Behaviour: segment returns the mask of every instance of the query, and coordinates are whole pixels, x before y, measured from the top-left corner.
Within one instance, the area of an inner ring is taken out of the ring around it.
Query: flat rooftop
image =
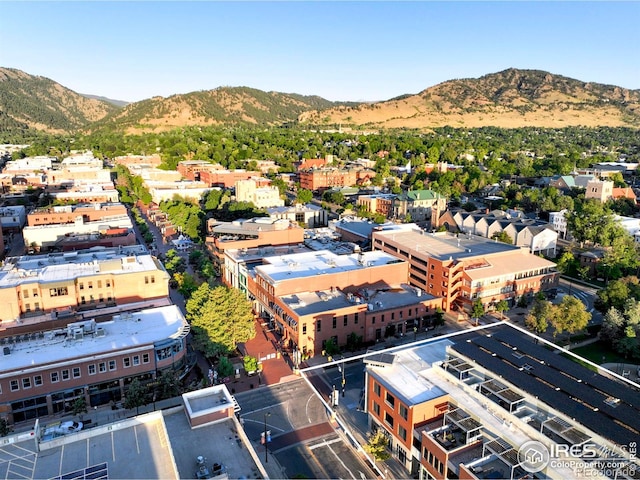
[[[419,294],[417,289],[408,285],[392,286],[380,284],[379,288],[373,288],[353,294],[344,292],[336,289],[323,291],[311,291],[283,296],[282,301],[297,314],[301,316],[319,313],[351,306],[355,303],[362,303],[367,304],[370,311],[382,311],[392,308],[396,308],[404,306],[411,306],[424,301],[437,298],[421,290]]]
[[[309,278],[317,275],[349,271],[401,262],[403,261],[391,255],[381,251],[363,252],[357,254],[339,255],[327,250],[318,251],[264,258],[267,264],[255,267],[256,274],[258,274],[274,283],[295,278]]]
[[[303,245],[284,245],[282,246],[271,246],[242,249],[224,249],[225,256],[228,256],[237,262],[250,263],[257,261],[262,261],[265,257],[274,256],[279,256],[297,253],[312,252],[311,249]]]
[[[408,348],[385,355],[384,362],[385,366],[374,366],[370,363],[367,368],[374,370],[377,377],[386,388],[392,392],[408,406],[416,405],[447,394],[443,389],[428,380],[429,372],[435,362],[443,362],[446,358],[446,348],[454,343],[448,339],[443,339],[413,348]],[[376,357],[371,357],[374,362]]]
[[[484,332],[478,332],[457,338],[451,349],[493,373],[523,391],[573,419],[590,430],[619,445],[628,445],[637,440],[640,429],[640,390],[606,377],[534,343],[534,339],[506,324],[501,324]]]
[[[87,275],[95,275],[101,273],[125,273],[151,271],[164,271],[162,265],[141,245],[126,246],[110,248],[100,247],[70,252],[14,257],[7,258],[4,266],[0,271],[0,288],[12,287],[22,283],[45,282],[58,282],[70,280]]]
[[[484,256],[508,252],[519,251],[521,247],[507,244],[478,236],[461,234],[457,236],[446,232],[429,233],[412,230],[400,230],[390,229],[373,232],[374,237],[385,238],[391,238],[394,242],[437,259],[444,261],[448,259],[455,260],[461,260],[478,256]]]
[[[76,434],[65,436],[61,441],[41,442],[41,451],[33,461],[32,470],[25,475],[23,470],[20,476],[24,478],[42,479],[51,478],[162,479],[195,478],[194,471],[185,476],[180,475],[173,461],[172,444],[167,440],[169,429],[165,425],[161,412],[155,412],[150,414],[83,431]],[[31,449],[35,441],[23,442],[26,449]],[[195,466],[195,455],[192,460]],[[25,455],[24,449],[20,454]]]
[[[38,368],[44,365],[79,357],[88,357],[92,355],[114,353],[131,348],[149,345],[171,338],[180,338],[188,334],[189,326],[177,305],[169,305],[161,307],[116,315],[109,321],[91,324],[91,319],[73,323],[71,328],[51,330],[34,334],[17,335],[0,339],[2,369],[0,377],[12,375],[12,371],[18,369]],[[75,336],[72,332],[77,328],[83,330],[83,334]]]
[[[241,235],[254,234],[258,236],[260,232],[285,230],[291,228],[301,228],[297,225],[292,225],[288,219],[274,219],[267,217],[261,217],[243,221],[225,222],[214,224],[210,229],[210,233],[218,235]]]

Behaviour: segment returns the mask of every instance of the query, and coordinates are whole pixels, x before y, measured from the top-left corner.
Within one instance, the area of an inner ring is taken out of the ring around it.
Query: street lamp
[[[265,414],[264,412],[264,435],[265,455],[265,463],[268,463],[268,452],[267,445],[268,441],[267,430],[267,419],[271,414],[270,412],[266,412]]]
[[[339,366],[342,376],[341,383],[342,393],[342,397],[345,397],[345,386],[346,382],[345,377],[345,370],[344,357],[345,356],[341,355],[342,359],[342,364],[343,365]]]

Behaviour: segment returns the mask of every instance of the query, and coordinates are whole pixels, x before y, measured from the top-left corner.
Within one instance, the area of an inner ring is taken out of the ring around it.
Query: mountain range
[[[164,97],[154,97],[131,104],[94,95],[79,94],[45,77],[30,75],[19,70],[0,67],[0,132],[35,130],[57,133],[89,132],[107,130],[131,134],[196,125],[250,125],[273,126],[287,124],[297,124],[315,127],[340,124],[344,127],[375,129],[384,128],[409,128],[426,129],[443,126],[462,127],[494,126],[508,128],[531,126],[554,128],[573,126],[597,127],[603,126],[640,128],[640,90],[631,90],[616,86],[586,82],[538,70],[509,69],[474,79],[450,80],[428,88],[416,94],[409,94],[376,103],[334,102],[316,96],[264,91],[246,87],[224,87]]]

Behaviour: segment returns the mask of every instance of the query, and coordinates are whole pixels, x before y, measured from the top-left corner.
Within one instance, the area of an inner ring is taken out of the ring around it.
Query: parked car
[[[70,433],[74,433],[83,429],[83,422],[70,421],[66,421],[61,423],[57,428],[58,433],[66,434]]]

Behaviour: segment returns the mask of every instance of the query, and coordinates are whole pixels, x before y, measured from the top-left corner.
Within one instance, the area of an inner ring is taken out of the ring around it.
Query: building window
[[[375,316],[372,316],[372,322],[370,323],[375,324],[376,318],[375,320]]]
[[[355,313],[354,318],[354,324],[357,325],[359,320],[359,316],[358,313]]]
[[[70,373],[68,369],[64,369],[66,370],[62,370],[61,375],[62,373],[62,380],[65,381],[70,379]]]
[[[88,282],[88,287],[89,289],[93,289],[93,282],[91,281]]]
[[[24,290],[23,293],[23,298],[29,298],[29,292],[26,290]]]
[[[348,326],[348,317],[349,316],[345,315],[343,317],[343,326]]]
[[[337,328],[337,317],[334,316],[332,320],[332,328],[335,329]]]
[[[43,380],[41,375],[37,375],[35,376],[34,377],[34,386],[39,386],[43,385]]]
[[[302,334],[306,334],[307,332],[307,324],[303,324],[302,327]]]
[[[73,370],[73,378],[80,378],[81,376],[81,372],[79,367],[74,367]]]
[[[381,322],[384,323],[385,319],[385,314],[382,314],[381,317]]]
[[[53,288],[49,290],[50,295],[51,297],[62,296],[68,295],[68,291],[67,287],[62,287],[60,288]]]
[[[96,373],[96,368],[95,364],[92,364],[88,365],[88,374],[91,375],[95,375]]]
[[[381,394],[381,389],[380,384],[374,382],[374,392],[379,398]]]
[[[109,371],[115,371],[116,369],[116,361],[114,360],[110,360],[109,363]]]
[[[147,276],[144,277],[145,283],[145,284],[149,284],[149,277]]]
[[[321,332],[321,320],[317,320],[316,324],[316,328],[317,332]]]
[[[81,282],[79,285],[79,289],[82,290],[84,290],[84,283]]]
[[[97,282],[97,288],[102,288],[102,282],[103,281],[99,280]]]
[[[123,357],[123,364],[124,368],[129,368],[131,366],[130,363],[130,359],[129,357],[125,357],[124,359]]]
[[[135,366],[140,365],[140,359],[139,355],[135,355],[134,357],[133,355],[133,365]]]
[[[399,407],[399,412],[401,417],[405,420],[409,419],[408,418],[408,410],[406,406],[402,404],[400,404]]]
[[[391,407],[394,408],[395,406],[395,397],[394,397],[388,392],[386,392],[385,402]]]
[[[394,423],[394,419],[392,415],[388,412],[385,412],[384,420],[387,425],[391,427],[393,427]]]
[[[59,380],[59,373],[57,372],[51,372],[50,374],[50,378],[52,383],[57,383]]]
[[[391,315],[391,319],[392,321],[395,320],[395,312],[392,312]],[[384,319],[383,320],[384,322]]]
[[[373,403],[373,407],[374,413],[378,416],[380,416],[380,405],[375,402]]]
[[[149,363],[150,359],[150,355],[148,353],[144,353],[142,356],[142,359],[144,364]]]
[[[10,389],[11,391],[15,391],[19,390],[19,385],[18,380],[11,380],[10,383]]]
[[[98,366],[99,373],[103,373],[106,372],[106,363],[104,362],[100,362]]]
[[[401,425],[399,425],[398,432],[399,437],[404,441],[406,441],[407,432],[405,428]]]
[[[111,282],[110,280],[106,280],[105,284],[107,288],[110,288],[111,286]]]
[[[151,276],[150,279],[152,284],[155,283],[155,276]]]
[[[31,378],[29,377],[24,377],[26,378],[22,378],[22,387],[23,389],[27,389],[31,388]]]

